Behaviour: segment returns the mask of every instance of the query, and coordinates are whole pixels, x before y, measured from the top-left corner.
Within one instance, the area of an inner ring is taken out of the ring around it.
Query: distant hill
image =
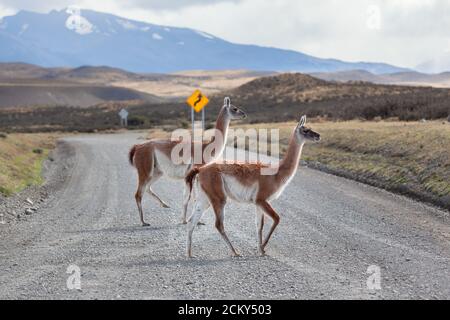
[[[309,102],[326,100],[340,98],[357,98],[370,97],[378,95],[391,94],[399,91],[406,91],[409,89],[398,87],[374,85],[361,83],[341,84],[323,80],[309,75],[298,73],[288,73],[279,75],[259,78],[243,85],[231,91],[232,95],[241,100],[249,101],[253,100],[260,101],[269,101],[272,103],[282,103]]]
[[[37,107],[40,106],[61,106],[86,107],[109,101],[118,101],[139,100],[154,103],[163,100],[158,97],[130,89],[110,86],[99,86],[93,85],[87,86],[73,83],[51,82],[53,81],[41,82],[37,83],[30,83],[0,84],[0,108],[24,107],[29,106]]]
[[[446,72],[437,74],[429,74],[411,71],[386,74],[374,74],[364,70],[351,70],[347,71],[343,71],[328,73],[311,73],[312,76],[325,80],[330,81],[348,82],[349,81],[362,81],[380,84],[395,84],[400,85],[423,86],[446,87],[450,87],[450,72]]]
[[[293,73],[257,78],[234,89],[228,89],[210,96],[210,102],[206,108],[207,128],[212,125],[222,105],[225,96],[230,96],[234,104],[244,109],[249,117],[243,122],[273,122],[298,120],[300,115],[305,114],[309,117],[317,117],[335,120],[364,119],[370,120],[377,119],[397,118],[401,120],[439,119],[450,116],[450,89],[426,87],[414,87],[391,85],[382,85],[365,82],[347,83],[331,82],[315,78],[308,75]],[[24,110],[0,110],[0,126],[6,131],[20,131],[29,132],[58,130],[81,131],[105,130],[119,127],[117,113],[120,108],[124,107],[123,103],[104,103],[97,106],[84,108],[69,108],[53,107],[31,108]],[[164,125],[170,128],[178,128],[184,124],[189,125],[190,109],[183,100],[167,101],[161,103],[143,102],[127,103],[126,107],[130,114],[130,125],[135,128],[149,128],[159,125]]]
[[[299,73],[290,73],[255,79],[233,90],[225,92],[214,101],[218,104],[221,96],[230,95],[237,105],[242,106],[249,114],[249,120],[258,122],[294,120],[301,114],[339,119],[372,119],[376,117],[385,118],[396,117],[403,120],[408,120],[446,118],[450,115],[450,90],[442,88],[396,85],[385,85],[366,82],[332,82]]]
[[[15,79],[42,79],[50,76],[50,74],[56,73],[65,69],[62,68],[58,69],[56,68],[52,69],[48,69],[35,65],[24,63],[0,63],[0,81],[7,81]]]
[[[83,66],[75,68],[62,67],[48,68],[26,63],[0,63],[0,80],[7,81],[21,79],[63,80],[82,81],[86,82],[92,80],[97,83],[108,82],[123,80],[133,80],[144,79],[144,76],[129,72],[120,69],[103,66]]]
[[[405,69],[383,63],[355,62],[347,62],[334,59],[323,59],[295,51],[251,45],[236,44],[219,38],[206,32],[185,28],[163,26],[132,20],[109,14],[88,10],[81,10],[81,23],[77,26],[70,24],[71,14],[66,9],[58,11],[54,10],[46,14],[26,11],[21,11],[12,16],[5,17],[0,20],[0,54],[0,62],[13,62],[18,61],[50,67],[68,66],[73,68],[85,65],[106,65],[140,73],[156,72],[163,73],[185,70],[223,70],[236,69],[315,72],[328,72],[355,69],[363,69],[377,74],[404,71]]]
[[[126,88],[143,93],[154,96],[152,97],[144,96],[145,101],[157,101],[156,96],[160,97],[159,102],[163,99],[179,99],[183,100],[196,89],[201,89],[203,93],[209,95],[239,86],[258,77],[276,74],[275,72],[267,71],[233,70],[200,70],[182,71],[172,74],[145,73],[141,74],[129,72],[121,69],[104,66],[83,66],[75,68],[60,67],[52,68],[46,68],[35,65],[23,63],[0,63],[0,84],[6,85],[15,84],[39,85],[48,86],[51,82],[66,86],[70,84],[79,86],[84,84],[85,88],[89,85]]]
[[[102,67],[82,67],[74,69],[66,68],[45,68],[34,65],[21,63],[0,63],[0,108],[13,107],[40,106],[69,106],[86,107],[109,101],[139,100],[152,103],[161,102],[163,99],[154,95],[124,87],[110,85],[115,81],[133,79],[138,79],[142,76],[117,69]]]

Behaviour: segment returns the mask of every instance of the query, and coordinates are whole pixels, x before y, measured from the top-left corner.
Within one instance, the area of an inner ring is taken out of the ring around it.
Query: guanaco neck
[[[296,132],[295,129],[291,137],[285,157],[281,160],[277,174],[277,178],[284,181],[287,180],[295,174],[298,168],[299,162],[305,141],[302,137],[300,142],[296,136]]]
[[[223,107],[220,112],[216,121],[215,128],[216,130],[214,134],[215,139],[218,134],[221,134],[222,136],[223,141],[223,145],[225,145],[229,126],[230,122],[230,118],[227,113],[226,108]]]
[[[221,142],[220,149],[216,150],[216,154],[217,156],[221,154],[226,144],[227,140],[227,136],[230,122],[230,118],[225,107],[223,107],[219,113],[219,114],[216,121],[214,135],[212,140],[207,144],[209,145],[215,143],[216,141],[220,141]]]

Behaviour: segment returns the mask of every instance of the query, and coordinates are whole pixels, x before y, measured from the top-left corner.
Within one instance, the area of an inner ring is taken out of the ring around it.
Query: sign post
[[[128,122],[127,119],[129,114],[127,110],[125,109],[121,109],[119,113],[118,114],[120,117],[121,122],[121,126],[126,127],[128,126]]]
[[[205,110],[203,107],[202,112],[202,131],[206,130],[205,129]]]
[[[195,115],[194,110],[195,109],[191,108],[191,123],[192,137],[194,137],[194,133],[195,119]]]
[[[195,123],[195,113],[202,112],[202,117],[201,124],[202,132],[205,128],[205,111],[204,107],[209,103],[209,99],[198,90],[195,90],[194,92],[186,101],[189,106],[191,106],[191,113],[192,133],[192,137],[194,137]]]

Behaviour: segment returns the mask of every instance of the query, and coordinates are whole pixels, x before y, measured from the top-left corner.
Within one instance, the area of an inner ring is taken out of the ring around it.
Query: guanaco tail
[[[283,159],[278,163],[274,175],[263,175],[260,170],[269,166],[259,163],[218,163],[214,162],[201,167],[193,168],[186,177],[186,183],[189,187],[189,192],[196,188],[196,200],[187,227],[187,256],[192,257],[192,232],[205,211],[212,205],[215,216],[215,226],[230,249],[234,257],[238,254],[225,233],[224,224],[224,208],[228,198],[240,202],[256,204],[256,215],[258,243],[258,248],[261,255],[265,255],[265,248],[280,220],[279,216],[269,202],[278,198],[296,173],[304,144],[307,140],[320,141],[320,135],[305,126],[306,116],[302,116],[291,137],[287,152]],[[273,223],[263,242],[263,231],[265,216],[270,217]]]
[[[134,145],[129,152],[129,162],[137,169],[138,177],[138,185],[135,197],[141,222],[143,226],[149,226],[144,220],[142,205],[142,196],[147,186],[149,194],[159,202],[162,207],[169,208],[169,206],[153,191],[152,187],[156,181],[165,175],[171,178],[178,179],[184,179],[186,175],[194,166],[193,151],[199,149],[194,146],[194,142],[188,142],[191,143],[191,154],[187,155],[189,161],[178,163],[172,160],[172,151],[184,141],[180,140],[158,140],[154,139],[145,143]],[[246,117],[245,112],[233,105],[227,96],[217,118],[213,137],[211,141],[202,143],[201,147],[202,155],[199,162],[194,165],[200,165],[205,164],[205,159],[202,152],[209,146],[214,143],[220,143],[219,147],[212,151],[213,157],[209,162],[221,156],[225,147],[230,120],[235,119],[242,119]],[[182,218],[182,223],[186,223],[186,214],[189,198],[189,193],[185,185]]]

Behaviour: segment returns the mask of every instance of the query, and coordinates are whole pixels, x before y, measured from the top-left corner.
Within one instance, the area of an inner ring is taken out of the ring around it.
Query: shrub
[[[147,119],[145,116],[135,115],[128,118],[128,125],[131,126],[141,126],[147,123]]]
[[[189,127],[189,123],[188,121],[183,119],[183,120],[180,121],[181,128],[186,129],[190,128]]]

